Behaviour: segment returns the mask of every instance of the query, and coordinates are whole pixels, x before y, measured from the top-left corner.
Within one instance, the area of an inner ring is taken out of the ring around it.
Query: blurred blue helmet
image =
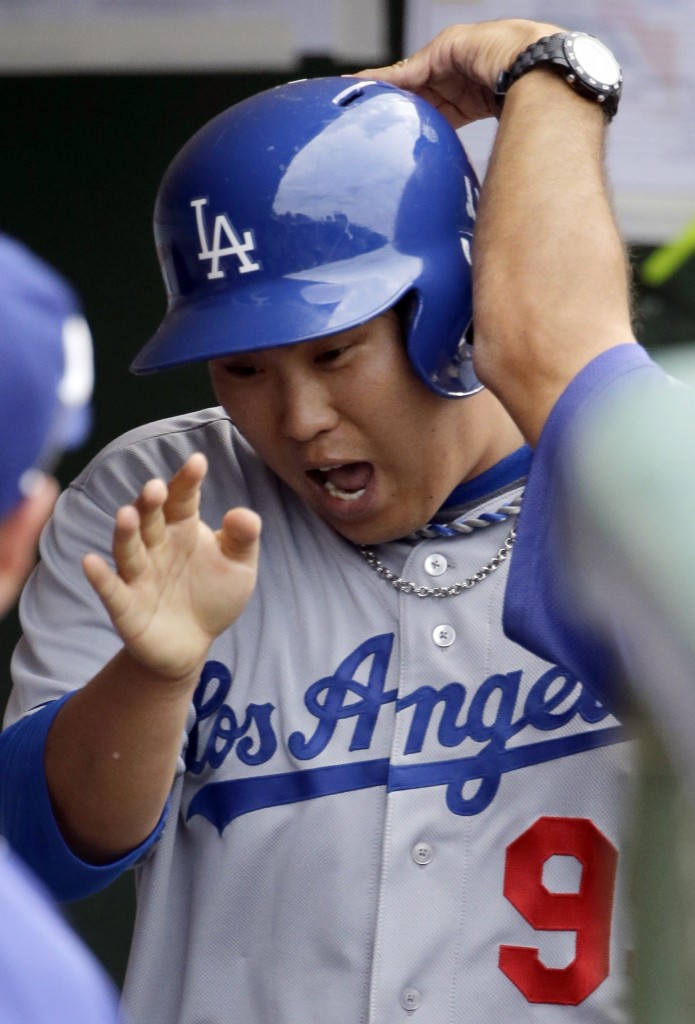
[[[131,365],[133,372],[142,373],[236,353],[296,343],[340,332],[366,322],[398,304],[405,314],[407,352],[417,374],[435,392],[453,398],[481,389],[473,371],[469,340],[472,320],[471,246],[479,184],[454,128],[427,101],[388,84],[355,78],[329,77],[290,83],[261,93],[232,106],[199,130],[177,155],[165,173],[156,202],[154,224],[156,244],[168,296],[168,310],[158,330]]]
[[[90,401],[93,382],[93,364],[91,336],[75,293],[53,269],[15,240],[0,234],[0,518],[12,510],[30,490],[36,471],[51,472],[64,450],[75,447],[84,440],[91,424]]]

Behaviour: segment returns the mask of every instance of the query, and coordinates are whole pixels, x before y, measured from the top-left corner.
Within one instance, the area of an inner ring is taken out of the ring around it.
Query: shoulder
[[[215,447],[230,450],[235,442],[236,433],[228,417],[220,407],[214,407],[182,415],[154,421],[128,431],[110,442],[91,461],[73,483],[78,486],[84,483],[106,463],[131,462],[150,462],[154,465],[166,463],[167,459],[176,463],[195,451],[207,451]]]
[[[243,478],[259,461],[221,408],[214,407],[183,415],[155,421],[129,431],[109,443],[92,459],[72,482],[68,490],[74,494],[88,499],[104,511],[110,514],[121,505],[132,501],[147,480],[158,477],[168,480],[194,452],[205,454],[211,467],[206,488],[210,491],[217,477],[223,474],[233,492],[243,490]]]

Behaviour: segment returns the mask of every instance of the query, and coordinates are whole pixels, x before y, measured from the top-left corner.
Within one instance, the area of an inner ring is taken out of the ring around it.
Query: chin
[[[347,540],[357,545],[372,547],[402,538],[418,528],[419,524],[407,525],[392,525],[388,527],[384,524],[379,526],[373,523],[369,524],[348,524],[342,523],[338,524],[330,523],[334,530]]]

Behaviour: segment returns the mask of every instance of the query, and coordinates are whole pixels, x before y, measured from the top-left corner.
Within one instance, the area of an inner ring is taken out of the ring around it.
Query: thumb
[[[259,540],[261,531],[261,519],[259,515],[250,509],[241,507],[229,510],[224,516],[221,529],[217,533],[221,551],[227,558],[250,565],[255,565],[258,557]]]

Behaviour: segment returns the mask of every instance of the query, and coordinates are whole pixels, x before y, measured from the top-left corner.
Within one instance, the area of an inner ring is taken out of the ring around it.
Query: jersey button
[[[431,576],[436,577],[441,575],[448,569],[448,562],[444,555],[437,553],[429,555],[425,560],[424,565],[425,571]]]
[[[455,629],[450,625],[445,624],[440,624],[433,629],[432,637],[436,645],[442,648],[450,647],[454,642],[456,637]]]
[[[421,993],[417,988],[411,987],[403,988],[400,999],[401,1004],[404,1009],[411,1011],[415,1010],[421,1005],[422,999]]]
[[[417,843],[412,847],[411,854],[413,861],[419,865],[427,865],[433,860],[434,854],[434,847],[426,842],[422,841]]]

